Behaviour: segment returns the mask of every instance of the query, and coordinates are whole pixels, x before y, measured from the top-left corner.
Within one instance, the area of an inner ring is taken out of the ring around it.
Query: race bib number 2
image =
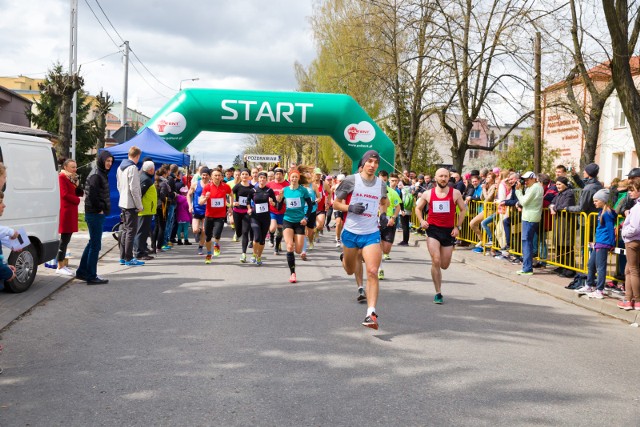
[[[217,208],[224,207],[224,199],[222,198],[212,198],[211,201],[211,207],[213,208]]]

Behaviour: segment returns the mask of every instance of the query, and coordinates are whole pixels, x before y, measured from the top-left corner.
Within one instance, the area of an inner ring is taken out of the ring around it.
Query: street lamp
[[[196,81],[201,80],[198,78],[187,78],[189,79],[184,79],[180,81],[179,87],[179,91],[183,90],[182,89],[182,83],[188,81]]]

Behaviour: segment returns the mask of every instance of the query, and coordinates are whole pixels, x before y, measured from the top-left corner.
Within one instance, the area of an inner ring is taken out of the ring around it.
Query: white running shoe
[[[75,273],[65,266],[61,268],[56,270],[56,274],[67,276],[75,276]]]

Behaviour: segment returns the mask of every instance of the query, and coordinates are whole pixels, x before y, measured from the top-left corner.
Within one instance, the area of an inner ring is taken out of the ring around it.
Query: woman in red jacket
[[[83,194],[83,190],[79,186],[79,178],[77,174],[77,165],[75,160],[69,159],[64,162],[62,170],[59,175],[60,201],[60,215],[59,232],[61,235],[60,244],[57,256],[58,265],[56,273],[62,275],[73,276],[75,273],[68,268],[68,260],[66,257],[67,247],[73,233],[78,231],[78,206],[80,202],[80,198]]]

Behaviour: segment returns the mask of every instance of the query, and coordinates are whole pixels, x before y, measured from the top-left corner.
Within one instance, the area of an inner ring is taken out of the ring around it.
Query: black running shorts
[[[453,229],[454,228],[445,228],[433,225],[431,225],[426,229],[426,233],[428,237],[438,240],[443,247],[451,246],[455,245],[456,239],[450,235]]]

